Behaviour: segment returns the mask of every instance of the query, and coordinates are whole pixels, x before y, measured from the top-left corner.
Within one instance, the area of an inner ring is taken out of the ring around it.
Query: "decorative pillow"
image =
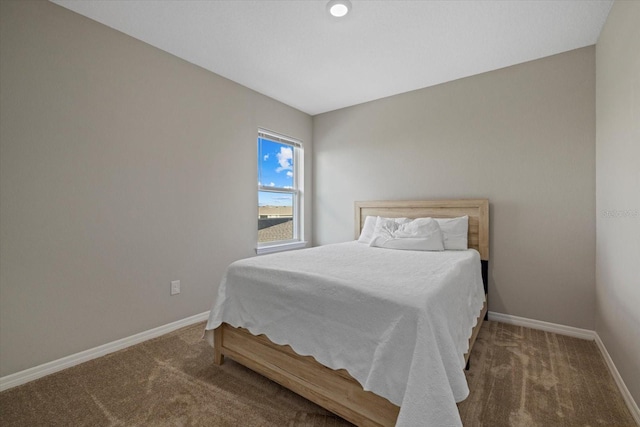
[[[444,250],[442,235],[437,222],[432,218],[421,218],[400,223],[391,219],[378,217],[370,244],[370,246],[392,249],[429,251],[440,251]]]
[[[443,237],[444,248],[447,250],[468,250],[468,243],[467,239],[468,235],[468,216],[461,216],[463,217],[451,218],[437,218],[435,219],[441,229]]]
[[[358,243],[364,243],[369,244],[373,236],[376,224],[376,220],[381,217],[370,216],[366,216],[364,224],[361,233],[358,239]],[[384,218],[395,222],[399,224],[405,223],[411,221],[410,219],[406,218]]]

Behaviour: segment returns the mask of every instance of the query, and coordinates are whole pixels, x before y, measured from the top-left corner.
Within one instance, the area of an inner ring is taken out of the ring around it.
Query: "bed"
[[[274,255],[243,260],[237,268],[232,263],[221,285],[221,290],[207,325],[209,333],[213,330],[214,363],[220,365],[227,356],[357,425],[364,426],[421,425],[461,425],[456,403],[466,398],[468,391],[463,371],[487,310],[486,289],[489,253],[489,208],[487,199],[467,200],[355,202],[355,237],[359,236],[367,216],[420,218],[424,217],[443,218],[469,216],[468,241],[469,251],[445,251],[434,256],[414,251],[393,251],[351,242]],[[435,287],[433,293],[442,294],[447,303],[423,301],[413,294],[389,290],[392,280],[402,280],[406,290],[416,286],[423,271],[436,271],[448,281]],[[401,271],[386,276],[375,267],[387,263],[391,268],[400,257],[416,258],[416,280]],[[469,292],[469,297],[458,298],[455,287],[479,280],[480,291]],[[349,282],[349,292],[336,284],[336,280]],[[228,279],[253,285],[235,285],[227,283]],[[272,277],[273,286],[264,281],[263,277]],[[291,259],[298,259],[296,267],[290,267]],[[476,267],[460,269],[462,264]],[[236,307],[222,310],[222,306]],[[298,271],[298,265],[307,268]]]

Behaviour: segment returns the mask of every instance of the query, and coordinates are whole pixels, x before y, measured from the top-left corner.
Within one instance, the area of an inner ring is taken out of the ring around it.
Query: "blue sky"
[[[267,187],[276,187],[287,188],[293,186],[293,148],[288,145],[279,143],[263,138],[258,138],[258,177],[259,185]],[[259,205],[288,206],[292,206],[292,198],[290,194],[274,193],[259,191]]]

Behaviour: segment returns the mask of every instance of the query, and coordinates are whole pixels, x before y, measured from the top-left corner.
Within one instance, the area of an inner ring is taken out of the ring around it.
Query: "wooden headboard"
[[[379,216],[393,218],[397,217],[418,218],[424,217],[445,218],[457,217],[467,215],[469,216],[468,246],[479,251],[482,260],[489,261],[489,199],[460,199],[458,200],[445,200],[395,201],[355,201],[355,238],[359,238],[366,216]]]

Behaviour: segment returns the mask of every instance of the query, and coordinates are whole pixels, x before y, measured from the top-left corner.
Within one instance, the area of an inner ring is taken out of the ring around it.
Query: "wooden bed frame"
[[[400,408],[382,397],[363,389],[361,385],[344,370],[333,370],[322,365],[312,357],[298,355],[290,347],[273,343],[264,335],[254,336],[245,329],[233,327],[225,323],[214,330],[214,363],[219,366],[227,356],[351,422],[359,426],[394,426]],[[366,216],[401,217],[415,218],[422,217],[448,218],[469,215],[468,246],[480,251],[486,292],[487,286],[486,279],[487,263],[489,259],[489,203],[487,199],[464,199],[460,200],[419,201],[371,201],[355,203],[355,237],[358,238]],[[465,356],[465,362],[469,361],[469,356],[487,311],[486,301],[470,338],[469,352]]]

